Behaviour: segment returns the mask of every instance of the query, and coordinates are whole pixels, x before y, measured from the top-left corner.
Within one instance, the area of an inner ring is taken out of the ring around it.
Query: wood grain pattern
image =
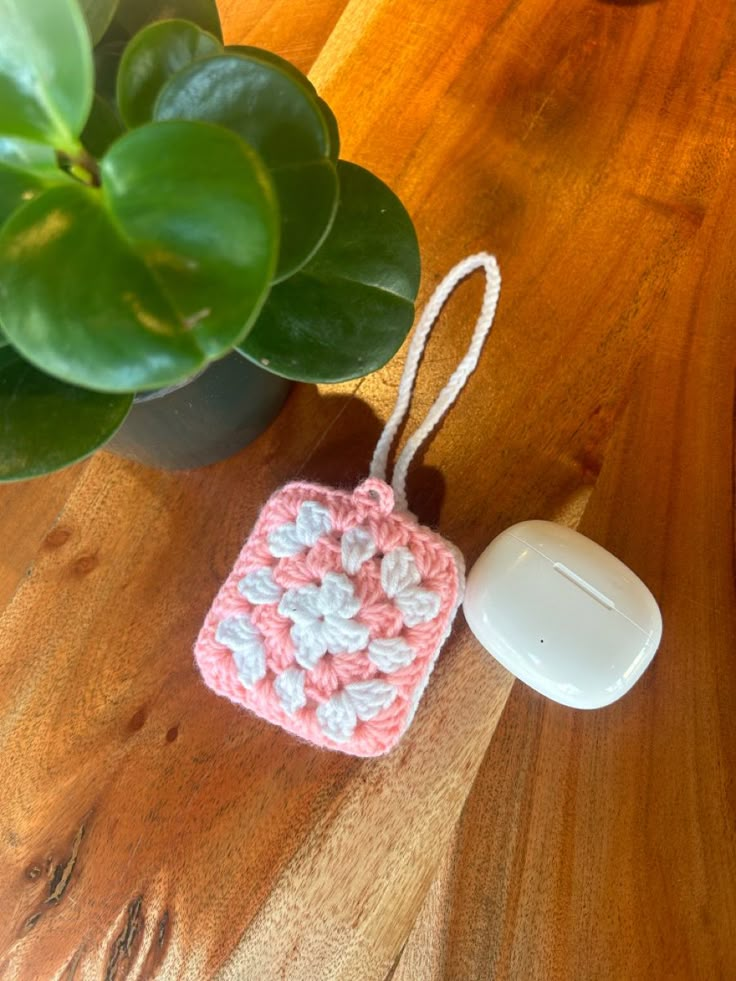
[[[694,8],[657,10],[655,21],[660,78],[650,71],[630,114],[652,107],[652,84],[670,93],[661,129],[677,150],[653,170],[653,187],[644,195],[650,206],[669,209],[674,223],[688,216],[698,229],[687,245],[630,386],[625,414],[610,448],[580,528],[638,569],[660,599],[665,619],[665,637],[655,665],[629,697],[600,713],[575,713],[547,702],[521,685],[514,689],[465,809],[442,876],[433,884],[393,980],[452,978],[724,978],[736,975],[736,903],[735,688],[732,664],[736,641],[734,594],[734,426],[736,350],[732,313],[736,292],[731,209],[736,179],[730,152],[734,139],[734,28],[725,9],[721,23],[710,22],[707,40]],[[667,67],[661,40],[678,28],[690,38],[686,48],[673,47]]]
[[[506,280],[497,325],[477,374],[409,477],[410,500],[421,519],[436,524],[472,559],[507,524],[533,515],[574,522],[590,497],[582,526],[640,572],[662,601],[667,633],[661,657],[634,694],[608,710],[586,717],[545,705],[512,681],[457,624],[410,734],[389,758],[366,762],[314,751],[216,698],[201,685],[191,660],[191,643],[262,502],[276,485],[293,476],[347,484],[363,475],[394,394],[401,360],[363,381],[329,390],[297,387],[272,430],[232,460],[191,474],[161,474],[100,454],[82,472],[58,522],[61,535],[42,546],[0,625],[0,751],[5,767],[0,835],[0,977],[97,977],[414,979],[727,977],[734,972],[733,709],[732,452],[734,241],[732,223],[736,23],[728,5],[619,4],[574,0],[563,13],[540,0],[450,4],[389,0],[263,3],[222,3],[227,38],[270,46],[308,68],[339,117],[345,156],[371,166],[399,192],[417,222],[424,259],[422,300],[455,259],[483,247],[496,251]],[[465,348],[481,285],[471,280],[454,298],[427,351],[410,427],[425,409]]]
[[[451,883],[445,889],[452,922],[439,926],[445,953],[441,976],[516,978],[662,977],[671,978],[727,978],[736,975],[736,909],[735,868],[736,676],[732,670],[736,639],[733,566],[734,487],[729,464],[733,460],[736,395],[732,311],[736,293],[736,265],[731,248],[721,253],[720,243],[733,237],[723,206],[736,189],[733,177],[714,197],[714,208],[704,223],[702,247],[692,258],[693,267],[673,289],[663,312],[668,340],[655,339],[638,372],[634,393],[582,522],[582,529],[641,570],[661,600],[667,630],[655,664],[630,696],[602,712],[573,714],[519,687],[513,692],[462,817]],[[690,282],[699,282],[698,297],[691,296]]]
[[[0,525],[2,529],[2,551],[0,555],[0,610],[9,602],[20,580],[37,552],[43,537],[49,530],[62,508],[72,488],[81,475],[86,464],[82,463],[37,481],[17,483],[0,486]]]
[[[225,42],[229,44],[244,43],[274,51],[286,58],[304,72],[308,72],[349,0],[311,0],[307,3],[296,3],[292,0],[260,0],[245,3],[240,0],[218,0]]]

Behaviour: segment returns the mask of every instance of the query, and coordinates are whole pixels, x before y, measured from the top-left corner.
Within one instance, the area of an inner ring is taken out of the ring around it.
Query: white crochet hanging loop
[[[470,375],[476,367],[485,341],[493,323],[500,293],[501,277],[495,257],[483,252],[465,258],[452,269],[439,284],[427,304],[417,325],[409,346],[393,412],[388,420],[376,447],[370,469],[370,476],[385,481],[389,453],[399,427],[408,410],[421,357],[429,335],[443,307],[458,284],[476,270],[483,269],[487,277],[482,305],[467,352],[434,402],[422,423],[408,440],[396,462],[391,483],[398,509],[408,511],[406,492],[406,478],[411,461],[422,444],[457,398]]]
[[[295,480],[274,492],[265,504],[230,573],[213,602],[194,649],[204,679],[213,690],[314,745],[363,757],[376,757],[393,749],[409,727],[462,600],[465,586],[464,559],[457,548],[408,512],[405,488],[407,470],[417,450],[458,395],[476,364],[495,315],[501,278],[494,257],[481,252],[460,262],[436,289],[418,323],[408,350],[395,408],[377,445],[370,477],[352,491]],[[443,305],[461,280],[481,268],[487,279],[482,308],[467,352],[397,460],[391,486],[385,480],[388,453],[408,408],[423,348]]]

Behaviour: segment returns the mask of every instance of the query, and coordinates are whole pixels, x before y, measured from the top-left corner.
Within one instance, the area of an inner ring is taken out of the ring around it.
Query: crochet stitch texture
[[[368,479],[351,493],[306,483],[291,483],[270,498],[208,614],[194,649],[205,682],[215,691],[313,744],[359,756],[377,756],[393,748],[410,724],[437,657],[448,634],[464,590],[464,561],[456,547],[415,520],[408,510],[405,478],[415,453],[458,396],[476,365],[494,319],[502,281],[495,258],[484,252],[463,258],[438,284],[417,325],[409,345],[393,411],[376,446]],[[421,355],[436,318],[458,283],[479,268],[486,274],[486,289],[468,350],[397,459],[390,487],[385,481],[389,451],[408,408]]]
[[[305,483],[291,483],[271,496],[206,618],[194,651],[204,679],[213,690],[313,744],[359,756],[377,756],[391,749],[407,729],[460,602],[464,580],[462,559],[454,547],[406,513],[395,511],[393,490],[380,479],[368,479],[352,493]]]

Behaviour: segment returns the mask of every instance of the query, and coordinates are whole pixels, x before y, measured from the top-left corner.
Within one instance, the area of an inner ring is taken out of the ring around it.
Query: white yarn
[[[349,696],[355,709],[357,717],[362,721],[368,721],[376,716],[381,711],[391,705],[397,694],[396,688],[388,682],[376,679],[366,681],[350,683],[345,686],[345,690]]]
[[[266,677],[266,653],[263,647],[249,651],[233,651],[233,660],[238,671],[238,679],[244,688],[252,688]]]
[[[468,350],[430,409],[424,421],[407,442],[395,465],[392,482],[397,508],[408,511],[405,486],[408,469],[418,449],[456,399],[478,362],[483,345],[493,323],[501,286],[500,272],[495,257],[484,252],[463,259],[451,270],[438,286],[424,309],[409,346],[394,409],[377,444],[370,470],[370,476],[385,480],[389,452],[399,427],[408,409],[420,359],[430,332],[443,306],[461,280],[477,269],[485,269],[486,285],[482,306]]]
[[[216,640],[233,651],[250,649],[256,644],[260,645],[260,634],[247,615],[237,615],[226,618],[218,624],[215,635]]]
[[[355,596],[353,582],[344,574],[333,572],[329,572],[324,575],[317,597],[317,608],[320,614],[324,616],[335,614],[341,617],[350,618],[357,613],[361,605],[360,599]]]
[[[274,604],[280,600],[283,592],[282,588],[274,581],[272,567],[262,567],[247,574],[238,584],[238,590],[248,601],[255,605]]]
[[[329,511],[326,507],[314,501],[307,501],[302,503],[299,509],[296,521],[296,528],[300,541],[310,548],[315,544],[321,536],[329,533],[332,528],[332,523]]]
[[[360,600],[355,595],[353,582],[342,573],[329,572],[324,575],[321,585],[308,584],[287,590],[282,597],[278,607],[279,614],[293,621],[290,634],[295,647],[295,656],[297,663],[307,670],[312,670],[326,653],[334,655],[354,653],[365,648],[369,638],[369,627],[353,619],[360,608]]]
[[[404,623],[410,627],[430,621],[438,614],[442,602],[438,593],[419,587],[421,576],[413,554],[408,548],[400,546],[385,554],[381,563],[381,581],[382,587],[387,596],[394,600],[395,605],[401,613]]]
[[[316,714],[317,719],[324,733],[335,742],[345,742],[352,737],[357,721],[356,711],[349,696],[346,691],[342,690],[317,707]]]
[[[399,636],[390,638],[377,639],[370,642],[368,648],[368,656],[371,662],[382,672],[388,674],[407,666],[412,663],[416,655],[415,650]]]
[[[329,615],[324,618],[322,626],[322,635],[329,653],[335,655],[356,653],[365,648],[368,642],[370,633],[368,626],[351,619],[344,619],[338,616]]]
[[[304,550],[305,546],[298,536],[296,525],[292,523],[288,523],[280,526],[271,532],[268,539],[268,545],[271,555],[277,558],[287,557],[298,554]]]
[[[296,623],[310,623],[320,617],[320,612],[318,607],[319,587],[313,584],[307,584],[303,586],[291,588],[285,592],[278,606],[278,613]]]
[[[439,612],[441,601],[438,593],[417,587],[411,587],[403,590],[396,595],[394,602],[401,613],[404,623],[410,628],[430,621],[436,617]]]
[[[298,554],[306,548],[312,547],[322,536],[329,533],[332,528],[332,524],[329,512],[327,508],[315,501],[305,501],[300,506],[295,523],[286,523],[273,530],[268,537],[268,544],[269,550],[274,557],[281,558]]]
[[[219,623],[215,635],[217,641],[230,649],[237,669],[239,681],[247,688],[251,688],[266,676],[266,656],[260,633],[247,616],[239,615],[227,618]]]
[[[403,731],[406,731],[411,724],[422,696],[431,676],[440,653],[450,634],[455,617],[465,591],[465,560],[463,555],[460,551],[452,542],[445,541],[452,554],[457,569],[459,580],[459,586],[455,602],[452,608],[450,615],[447,619],[445,628],[435,647],[428,669],[424,675],[422,681],[414,690],[411,697],[411,705],[410,710],[404,722]]]
[[[267,672],[265,649],[261,646],[248,651],[237,650],[233,652],[233,660],[236,666],[239,679],[243,686],[250,689],[265,677]]]
[[[323,636],[321,628],[309,623],[295,623],[290,630],[290,634],[295,650],[295,658],[298,664],[305,669],[311,671],[327,653],[327,646]]]
[[[327,736],[335,742],[345,742],[352,737],[358,720],[367,721],[373,718],[381,711],[391,705],[397,694],[397,690],[387,682],[378,679],[348,684],[344,688],[318,707],[316,713],[319,724]]]
[[[304,687],[306,673],[298,668],[288,668],[277,676],[274,682],[274,688],[283,708],[288,714],[292,715],[307,704],[307,699]]]
[[[341,546],[341,559],[343,567],[349,575],[356,575],[364,562],[372,558],[377,549],[376,544],[368,530],[358,526],[347,530],[342,537]]]
[[[412,553],[408,548],[400,546],[387,553],[383,558],[381,564],[381,584],[384,591],[389,598],[394,598],[401,590],[418,585],[421,580],[421,576]]]

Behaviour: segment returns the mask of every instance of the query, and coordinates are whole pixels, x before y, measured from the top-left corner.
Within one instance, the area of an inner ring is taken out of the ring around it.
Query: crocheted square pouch
[[[457,396],[476,364],[493,319],[501,283],[494,257],[482,253],[462,261],[439,285],[419,322],[408,351],[395,408],[377,446],[368,479],[352,492],[306,483],[291,483],[274,493],[263,508],[250,535],[212,605],[195,645],[195,656],[205,682],[217,692],[297,736],[319,746],[365,757],[380,755],[394,747],[408,727],[463,596],[465,564],[457,548],[417,521],[408,509],[405,490],[406,474],[415,452]],[[487,280],[483,306],[468,352],[397,460],[391,487],[385,481],[387,456],[407,407],[427,333],[458,281],[477,268],[485,268]]]
[[[369,479],[352,493],[304,483],[291,483],[271,496],[208,614],[196,646],[196,657],[205,681],[213,690],[247,707],[261,717],[317,745],[361,756],[378,756],[393,747],[409,725],[461,599],[464,580],[462,558],[455,548],[407,514],[395,511],[393,491],[386,483]]]

